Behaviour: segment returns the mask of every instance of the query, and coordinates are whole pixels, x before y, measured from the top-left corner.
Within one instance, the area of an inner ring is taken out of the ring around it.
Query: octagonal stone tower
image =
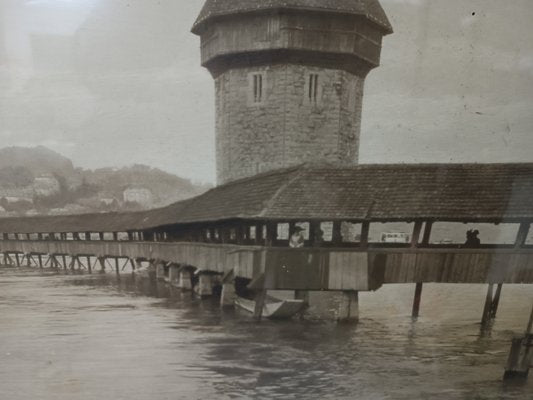
[[[391,26],[378,0],[207,0],[191,31],[201,37],[202,64],[210,71],[215,80],[216,98],[216,140],[217,176],[219,184],[273,169],[309,162],[324,162],[346,165],[357,164],[358,154],[364,81],[369,71],[379,65],[382,37],[392,32]]]

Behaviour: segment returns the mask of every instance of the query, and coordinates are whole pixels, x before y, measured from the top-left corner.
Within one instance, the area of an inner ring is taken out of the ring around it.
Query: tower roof
[[[207,0],[192,28],[193,33],[197,33],[201,26],[209,19],[237,13],[243,13],[263,11],[275,9],[286,9],[329,12],[346,14],[361,15],[380,26],[387,33],[392,33],[392,27],[385,13],[378,0]]]

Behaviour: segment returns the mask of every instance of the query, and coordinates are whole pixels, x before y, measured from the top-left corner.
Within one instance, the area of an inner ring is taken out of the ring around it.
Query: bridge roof
[[[275,220],[344,220],[403,221],[422,220],[495,222],[533,220],[533,163],[513,164],[373,164],[342,168],[325,165],[305,165],[270,172],[232,182],[215,188],[195,198],[179,202],[163,208],[142,212],[97,214],[69,216],[12,218],[0,219],[0,232],[13,233],[58,232],[106,232],[148,229],[169,225],[208,222],[236,219]]]
[[[385,13],[378,0],[207,0],[191,30],[196,34],[208,19],[234,14],[254,12],[276,9],[285,9],[330,12],[346,14],[361,15],[380,26],[386,33],[392,33],[392,27]]]

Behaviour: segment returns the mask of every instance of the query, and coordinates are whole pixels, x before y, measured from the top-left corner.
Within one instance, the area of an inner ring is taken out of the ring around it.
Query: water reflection
[[[424,292],[421,317],[414,323],[408,316],[413,287],[387,287],[375,293],[361,296],[362,321],[356,325],[339,325],[327,322],[299,320],[254,322],[246,315],[234,310],[221,310],[216,299],[204,300],[156,281],[125,274],[118,279],[113,274],[69,275],[0,269],[0,390],[6,399],[160,399],[251,399],[414,399],[531,399],[533,385],[529,382],[522,386],[503,386],[501,378],[512,334],[522,330],[532,298],[530,287],[505,287],[498,318],[488,334],[481,335],[478,322],[485,288],[429,285]],[[455,306],[453,299],[461,299],[462,308]]]

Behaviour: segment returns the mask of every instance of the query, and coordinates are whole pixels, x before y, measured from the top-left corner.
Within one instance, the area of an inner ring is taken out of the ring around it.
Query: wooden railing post
[[[342,222],[340,221],[335,221],[333,222],[332,233],[332,243],[336,246],[340,246],[342,242],[342,231],[341,233]]]
[[[411,240],[411,248],[414,248],[418,246],[418,243],[420,238],[420,234],[422,229],[423,223],[422,221],[416,221],[413,230]]]
[[[269,247],[273,246],[276,240],[277,236],[277,223],[273,222],[268,222],[266,223],[267,229],[265,241],[265,246]]]
[[[318,235],[320,229],[320,222],[316,221],[312,221],[310,222],[309,223],[309,242],[310,246],[315,246],[315,244],[319,244],[321,243],[316,243],[317,239],[321,236]]]
[[[420,312],[420,306],[423,287],[423,282],[417,282],[416,284],[414,297],[413,301],[412,312],[412,319],[418,319]],[[412,235],[410,247],[413,248],[419,247],[418,246],[420,235],[422,229],[423,223],[422,221],[416,221],[414,227]]]
[[[515,248],[519,248],[523,246],[524,246],[528,236],[530,228],[530,222],[522,222],[520,225],[515,242]]]
[[[423,236],[422,245],[428,245],[430,240],[431,233],[433,224],[433,221],[426,221],[424,232]]]
[[[361,233],[360,246],[364,248],[368,247],[369,241],[370,222],[368,221],[363,221],[361,229]]]

